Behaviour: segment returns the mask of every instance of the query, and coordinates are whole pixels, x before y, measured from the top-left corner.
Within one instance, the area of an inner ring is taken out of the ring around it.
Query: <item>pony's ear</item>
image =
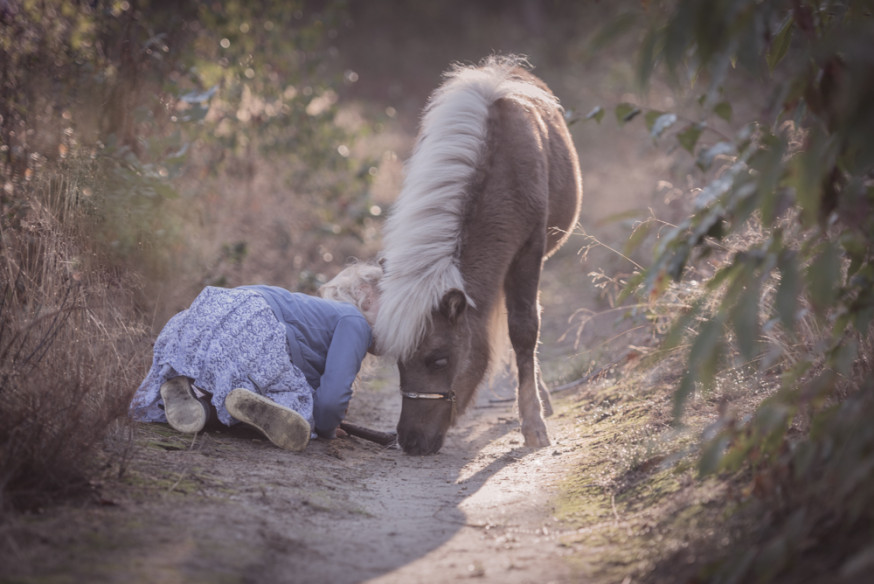
[[[463,292],[457,289],[450,289],[443,297],[440,303],[440,312],[451,322],[455,324],[466,308],[467,304],[466,296]]]

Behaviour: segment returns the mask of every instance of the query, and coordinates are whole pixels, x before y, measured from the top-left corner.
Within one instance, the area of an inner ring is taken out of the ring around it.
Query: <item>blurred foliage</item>
[[[778,376],[778,388],[749,419],[735,419],[729,410],[712,428],[700,462],[702,472],[754,470],[752,492],[787,505],[770,508],[776,528],[755,548],[725,563],[711,577],[718,581],[769,580],[788,570],[812,544],[837,533],[854,533],[873,519],[870,502],[874,487],[874,441],[869,430],[872,408],[870,375],[871,329],[874,316],[874,122],[874,6],[864,0],[775,0],[680,0],[676,2],[645,2],[639,14],[646,21],[637,61],[638,78],[644,88],[663,74],[685,93],[699,93],[696,105],[677,112],[649,110],[626,102],[614,107],[620,124],[642,119],[652,139],[670,144],[692,156],[702,181],[688,219],[667,228],[657,221],[641,222],[629,243],[633,247],[650,231],[658,235],[654,261],[629,286],[654,304],[675,282],[693,275],[702,278],[699,294],[665,337],[665,347],[687,350],[686,370],[675,394],[675,414],[678,420],[690,395],[718,386],[722,374],[730,368],[753,367],[752,383],[765,383]],[[852,580],[870,565],[874,543],[868,530],[842,552],[837,574]],[[746,83],[767,89],[765,101],[748,120],[736,120],[740,104],[756,97],[741,93]],[[604,111],[596,108],[589,117],[600,121]]]
[[[142,265],[161,261],[160,255],[180,227],[162,212],[162,202],[180,196],[178,179],[228,176],[246,180],[254,174],[254,160],[283,158],[288,180],[299,192],[311,184],[326,195],[317,202],[326,227],[323,234],[360,233],[372,207],[368,199],[371,161],[355,161],[349,154],[355,136],[336,121],[339,86],[356,81],[354,72],[332,77],[325,66],[331,42],[344,24],[344,2],[266,1],[177,2],[169,0],[9,0],[0,4],[0,202],[5,224],[12,226],[27,212],[26,192],[35,173],[76,171],[81,187],[75,202],[89,205],[94,241],[123,260]],[[185,195],[190,197],[198,181],[187,181]]]

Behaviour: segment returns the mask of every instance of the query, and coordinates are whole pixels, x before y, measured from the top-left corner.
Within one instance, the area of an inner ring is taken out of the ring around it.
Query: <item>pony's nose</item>
[[[428,436],[420,432],[405,432],[398,428],[398,442],[405,453],[409,455],[419,456],[436,454],[441,448],[443,444],[443,436],[439,434]]]

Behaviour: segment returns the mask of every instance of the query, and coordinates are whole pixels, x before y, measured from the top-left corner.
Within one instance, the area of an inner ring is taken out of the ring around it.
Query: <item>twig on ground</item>
[[[390,445],[396,442],[398,435],[394,432],[385,432],[371,429],[355,424],[344,421],[340,423],[340,428],[351,435],[371,441],[384,446]]]

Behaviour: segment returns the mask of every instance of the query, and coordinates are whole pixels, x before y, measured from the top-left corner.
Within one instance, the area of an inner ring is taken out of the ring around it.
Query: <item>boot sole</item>
[[[180,377],[171,378],[161,386],[160,393],[164,403],[164,412],[170,427],[182,433],[196,433],[202,431],[207,421],[208,411],[205,404],[198,400],[192,389],[188,378]]]
[[[298,452],[304,450],[310,438],[311,431],[310,424],[298,413],[274,402],[265,397],[242,388],[236,388],[229,393],[225,401],[225,407],[234,418],[256,428],[275,445],[283,449]]]

